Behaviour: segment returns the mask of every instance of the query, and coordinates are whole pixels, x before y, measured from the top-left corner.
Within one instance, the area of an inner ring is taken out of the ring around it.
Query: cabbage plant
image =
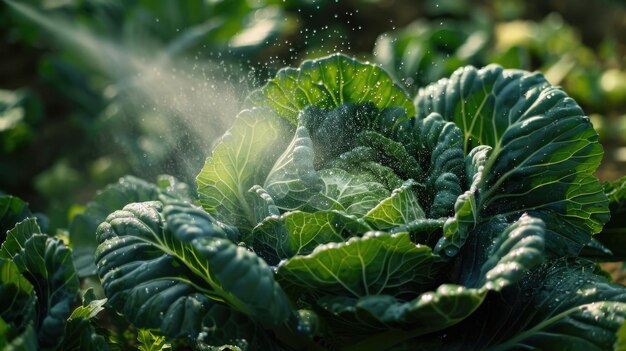
[[[279,71],[277,76],[247,98],[246,106],[216,145],[197,178],[197,198],[172,178],[164,178],[155,186],[130,177],[104,191],[74,225],[71,233],[78,270],[67,281],[97,272],[107,300],[83,301],[83,310],[98,311],[102,308],[123,315],[133,326],[197,350],[562,350],[607,350],[620,341],[618,333],[626,317],[626,287],[611,283],[592,259],[616,257],[610,249],[621,246],[622,222],[611,221],[612,232],[601,232],[612,212],[623,212],[624,180],[605,186],[593,175],[604,153],[593,128],[581,108],[559,88],[551,86],[541,74],[490,66],[461,68],[448,78],[421,89],[413,101],[381,68],[338,54]],[[9,231],[0,258],[22,256],[28,229],[37,230],[32,219],[16,233]],[[59,345],[64,339],[47,335],[39,322],[15,329],[37,335],[47,345]],[[15,258],[11,279],[3,283],[21,287],[17,272],[28,272],[28,265]],[[71,312],[67,304],[34,321],[60,320]],[[91,318],[85,317],[86,331],[95,339]],[[23,299],[32,296],[24,282]],[[31,306],[20,299],[16,305]]]

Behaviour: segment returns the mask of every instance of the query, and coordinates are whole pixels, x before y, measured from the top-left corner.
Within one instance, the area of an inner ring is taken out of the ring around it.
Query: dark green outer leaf
[[[608,203],[600,184],[592,174],[599,165],[603,152],[596,133],[579,106],[561,90],[550,85],[541,74],[514,70],[505,70],[494,64],[479,70],[469,66],[458,70],[450,77],[421,90],[415,100],[418,117],[439,111],[446,120],[452,121],[463,130],[466,153],[478,145],[488,145],[493,148],[489,154],[478,189],[476,218],[483,220],[499,214],[516,217],[526,212],[545,221],[552,235],[548,236],[547,250],[552,255],[575,254],[589,241],[591,233],[597,233],[608,220]]]
[[[0,195],[0,245],[5,241],[7,231],[13,228],[17,222],[19,222],[29,217],[33,217],[29,209],[27,203],[16,197],[8,195]]]
[[[585,245],[579,254],[579,257],[592,260],[605,261],[619,260],[614,254],[612,250],[610,250],[604,245],[594,237]]]
[[[13,343],[15,339],[28,337],[28,328],[32,330],[32,326],[36,320],[36,304],[37,300],[33,286],[21,273],[16,264],[9,260],[2,258],[0,260],[0,302],[0,323],[5,323],[4,331],[0,329],[0,347],[4,347],[3,342],[7,344]],[[32,338],[36,344],[36,335],[32,331]]]
[[[461,267],[457,282],[465,286],[475,288],[484,287],[490,290],[498,291],[519,281],[531,270],[541,264],[544,259],[545,233],[545,225],[542,220],[524,214],[515,223],[509,224],[501,218],[497,218],[489,222],[478,225],[472,232],[458,259]]]
[[[37,297],[38,318],[36,328],[38,335],[38,342],[41,348],[54,348],[60,343],[64,333],[66,319],[71,314],[71,306],[77,297],[79,282],[71,257],[71,253],[61,240],[41,234],[35,219],[31,218],[17,224],[15,228],[9,231],[7,238],[0,251],[0,259],[11,259],[34,287]]]
[[[588,261],[573,259],[560,259],[547,263],[535,270],[521,281],[518,288],[504,290],[498,295],[489,295],[479,310],[469,318],[445,333],[450,337],[441,350],[553,350],[592,350],[596,351],[611,350],[617,338],[616,333],[626,318],[626,288],[620,285],[608,283],[605,278],[594,274],[595,265]]]
[[[290,313],[290,307],[280,287],[275,283],[271,269],[256,255],[242,247],[237,246],[228,239],[230,228],[216,221],[207,213],[188,204],[169,205],[164,208],[160,202],[147,202],[128,205],[121,211],[114,211],[98,229],[98,239],[101,243],[98,249],[96,259],[105,292],[111,305],[140,328],[159,328],[164,335],[175,337],[190,335],[194,336],[201,332],[203,322],[215,304],[224,304],[254,319],[270,325],[281,324]]]
[[[159,195],[158,187],[133,176],[125,176],[116,183],[107,186],[102,191],[98,192],[93,200],[88,203],[84,212],[75,216],[69,228],[70,238],[73,250],[72,253],[77,270],[80,277],[84,277],[96,274],[96,269],[94,261],[94,254],[98,244],[95,235],[98,225],[105,220],[108,215],[114,211],[121,209],[129,203],[153,200],[157,200]]]
[[[332,324],[334,332],[360,335],[374,332],[379,334],[375,338],[367,339],[359,347],[366,347],[375,340],[382,339],[378,341],[388,346],[400,342],[404,338],[409,338],[430,333],[453,325],[461,321],[477,309],[483,301],[487,293],[487,289],[470,289],[457,285],[446,284],[438,286],[437,290],[424,293],[412,300],[405,302],[388,295],[371,295],[357,299],[343,296],[324,296],[318,302],[328,313],[332,314],[332,321],[337,324]],[[396,340],[388,340],[389,336],[396,334]],[[353,350],[358,350],[358,346],[354,346]],[[399,330],[405,332],[400,335]]]
[[[608,182],[604,184],[604,190],[609,200],[609,208],[611,215],[610,221],[604,226],[602,231],[597,235],[594,238],[611,251],[611,254],[604,253],[599,257],[595,256],[596,259],[611,261],[622,261],[626,260],[626,176],[614,182]]]
[[[364,64],[341,54],[336,54],[321,59],[304,61],[299,68],[284,68],[279,71],[275,79],[269,81],[265,86],[251,94],[246,101],[247,106],[268,106],[295,125],[297,121],[298,114],[308,106],[314,106],[329,110],[345,103],[352,103],[359,104],[372,101],[378,109],[394,106],[399,106],[405,109],[408,116],[414,115],[414,107],[402,89],[396,85],[384,70],[372,64]]]
[[[18,255],[23,252],[23,248],[27,240],[32,237],[33,234],[42,234],[35,218],[28,218],[16,224],[12,229],[7,232],[7,239],[2,244],[0,248],[0,258],[8,260],[11,260],[18,265],[20,272],[28,271],[28,267],[26,264],[26,259],[35,258],[39,256]],[[44,267],[34,265],[38,269],[42,272]]]

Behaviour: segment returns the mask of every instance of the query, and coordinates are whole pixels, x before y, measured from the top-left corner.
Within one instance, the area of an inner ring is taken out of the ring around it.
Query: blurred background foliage
[[[469,64],[480,66],[496,62],[506,67],[543,71],[553,84],[562,86],[590,115],[605,145],[605,160],[598,175],[605,180],[618,178],[626,169],[626,5],[621,1],[550,0],[544,1],[501,0],[497,1],[441,0],[363,0],[26,0],[18,2],[0,2],[0,191],[16,195],[30,202],[31,209],[48,214],[51,232],[64,230],[98,189],[128,173],[151,181],[160,173],[174,174],[191,184],[212,145],[239,110],[245,95],[283,66],[298,64],[301,60],[340,51],[383,65],[413,96],[421,86],[451,74],[458,67]]]

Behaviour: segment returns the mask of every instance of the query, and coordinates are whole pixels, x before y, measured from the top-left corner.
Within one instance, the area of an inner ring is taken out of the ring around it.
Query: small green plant
[[[14,301],[1,310],[0,343],[53,349],[66,342],[74,324],[67,322],[78,295],[78,278],[98,274],[106,299],[82,302],[96,313],[85,313],[81,337],[102,340],[95,314],[101,309],[123,315],[139,332],[140,347],[158,349],[167,344],[203,350],[499,350],[532,349],[611,350],[626,316],[626,287],[608,282],[591,258],[612,260],[624,234],[621,222],[612,221],[602,233],[612,211],[623,211],[623,181],[603,186],[593,174],[604,154],[588,117],[561,89],[551,86],[541,74],[495,66],[460,68],[452,76],[421,89],[413,100],[380,68],[338,54],[281,70],[274,79],[248,97],[245,108],[216,145],[197,178],[197,195],[171,177],[161,177],[155,185],[128,176],[103,191],[73,223],[69,235],[73,256],[60,239],[40,233],[35,219],[22,220],[8,233],[1,252],[0,301]],[[5,196],[2,221],[14,223],[30,216]],[[106,350],[112,346],[104,342],[89,347]]]

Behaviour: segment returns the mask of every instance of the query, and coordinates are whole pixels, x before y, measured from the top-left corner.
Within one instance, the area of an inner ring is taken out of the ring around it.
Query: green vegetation
[[[35,57],[36,76],[44,83],[0,86],[0,279],[0,348],[10,350],[557,350],[622,350],[626,322],[626,287],[603,270],[601,263],[625,261],[626,178],[620,168],[621,139],[619,125],[625,112],[623,44],[618,37],[602,36],[591,42],[561,16],[513,0],[473,7],[461,0],[416,5],[407,0],[386,8],[387,1],[320,3],[316,1],[191,1],[111,1],[2,3],[1,25],[14,56]],[[609,25],[612,11],[625,11],[621,5],[607,1],[604,14]],[[392,22],[376,20],[386,13]],[[534,12],[537,20],[523,19]]]

